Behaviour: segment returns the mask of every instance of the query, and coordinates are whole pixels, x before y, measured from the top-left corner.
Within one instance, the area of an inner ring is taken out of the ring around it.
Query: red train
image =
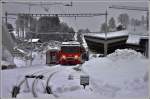
[[[63,42],[60,47],[60,48],[59,52],[58,50],[53,51],[55,50],[49,52],[47,56],[49,59],[48,58],[49,63],[46,64],[49,64],[53,63],[57,64],[68,65],[66,64],[72,65],[81,64],[85,62],[85,60],[87,60],[88,55],[84,47],[82,46],[81,45],[79,42],[74,41],[71,41],[67,42]]]
[[[82,51],[81,46],[79,42],[75,42],[71,41],[69,42],[63,42],[61,46],[60,54],[60,58],[59,63],[64,65],[65,64],[82,64],[84,62],[82,58]]]

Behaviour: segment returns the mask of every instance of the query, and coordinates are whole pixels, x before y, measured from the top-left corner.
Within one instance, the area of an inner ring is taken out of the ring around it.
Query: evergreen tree
[[[116,27],[115,20],[112,16],[111,19],[109,21],[109,29],[112,29],[110,31],[114,30]]]

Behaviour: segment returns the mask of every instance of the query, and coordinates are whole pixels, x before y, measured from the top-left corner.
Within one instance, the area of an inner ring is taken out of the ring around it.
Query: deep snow
[[[106,96],[108,93],[108,96],[125,97],[141,97],[148,96],[148,81],[143,79],[148,75],[148,59],[147,59],[139,53],[133,50],[129,50],[125,49],[123,50],[117,50],[113,53],[109,55],[105,58],[95,58],[88,62],[83,65],[83,70],[90,75],[91,78],[96,87],[97,92],[101,92],[99,93],[102,94],[105,92]],[[105,91],[100,91],[103,90]]]

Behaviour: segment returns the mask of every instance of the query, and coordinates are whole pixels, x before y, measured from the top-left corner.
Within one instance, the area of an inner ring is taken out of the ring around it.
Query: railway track
[[[58,72],[60,71],[54,71],[48,75],[50,76],[48,77],[46,82],[46,86],[44,86],[44,90],[46,90],[46,93],[51,94],[56,97],[58,96],[54,95],[54,92],[53,94],[52,90],[50,86],[48,86],[48,82],[49,84],[51,77],[52,79],[52,76]],[[37,90],[36,91],[38,81],[41,80],[39,78],[35,78],[32,84],[32,91],[33,97],[36,97],[34,98],[38,97]],[[45,73],[41,73],[43,74],[39,74],[42,75],[47,74]],[[43,75],[43,77],[44,77],[44,76]]]
[[[12,98],[17,97],[17,96],[20,92],[20,89],[23,84],[24,83],[25,83],[27,79],[27,75],[23,78],[24,79],[20,81],[19,84],[17,84],[13,87],[12,92]],[[40,70],[35,72],[31,74],[27,74],[29,75],[28,76],[30,75],[30,77],[34,77],[36,74],[41,73],[48,72],[50,70]]]
[[[33,97],[38,97],[37,90],[36,89],[38,81],[44,79],[42,78],[46,78],[45,83],[46,81],[46,85],[42,88],[46,88],[43,90],[46,90],[46,93],[51,94],[49,89],[48,90],[48,86],[50,88],[51,87],[47,84],[49,83],[51,78],[53,75],[61,70],[62,70],[66,69],[63,67],[60,67],[56,68],[52,68],[51,70],[47,70],[47,69],[37,71],[33,73],[30,73],[24,76],[26,77],[22,78],[24,79],[22,80],[17,84],[13,87],[12,92],[12,98],[18,97],[17,96],[20,92],[21,87],[27,80],[27,78],[31,78],[35,80],[32,81],[31,90],[31,91],[33,95]],[[57,97],[59,96],[55,95],[53,96]],[[47,75],[48,75],[48,77],[44,76]],[[29,89],[29,84],[28,87]]]
[[[61,70],[65,70],[66,69],[67,71],[67,68],[59,68],[59,71],[58,69],[54,69],[50,71],[49,72],[47,77],[45,81],[46,81],[45,86],[44,87],[47,94],[50,94],[57,98],[58,96],[59,98],[59,95],[53,92],[55,91],[52,90],[52,86],[49,85],[50,82],[53,76],[59,72],[61,72]],[[36,89],[37,88],[37,84],[40,79],[34,79],[33,83],[32,84],[32,93],[35,98],[38,97],[38,93]],[[74,68],[73,66],[72,69]],[[44,74],[46,74],[45,72]],[[40,75],[41,75],[41,74],[40,73]]]
[[[53,76],[57,73],[63,70],[68,70],[68,68],[71,68],[67,66],[66,67],[62,66],[59,66],[55,68],[51,67],[52,68],[48,70],[46,69],[39,70],[32,73],[27,73],[27,76],[26,74],[23,80],[22,80],[17,84],[15,84],[17,85],[13,87],[12,94],[12,98],[18,97],[17,96],[20,92],[21,87],[27,80],[28,86],[27,84],[29,91],[34,96],[32,97],[36,97],[34,98],[41,96],[39,95],[41,92],[42,89],[43,94],[44,93],[46,93],[54,96],[55,97],[59,97],[59,95],[55,93],[52,89],[52,86],[50,85],[49,84]],[[75,67],[71,67],[74,70]],[[83,71],[80,72],[84,72],[82,73],[87,74]],[[40,84],[39,82],[41,82],[42,80],[42,82],[41,85]],[[40,88],[42,84],[42,88],[41,90]],[[38,89],[36,88],[40,87],[39,89]],[[29,82],[30,80],[30,84]],[[31,79],[28,79],[29,78]]]

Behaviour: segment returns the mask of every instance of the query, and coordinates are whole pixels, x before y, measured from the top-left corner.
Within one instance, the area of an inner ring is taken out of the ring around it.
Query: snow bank
[[[98,58],[92,59],[92,60],[85,63],[82,68],[83,71],[90,75],[91,83],[90,83],[94,90],[102,95],[105,95],[109,97],[143,97],[148,96],[148,82],[146,74],[148,71],[148,59],[144,58],[141,54],[133,50],[123,49],[125,50],[118,50],[104,58]]]

